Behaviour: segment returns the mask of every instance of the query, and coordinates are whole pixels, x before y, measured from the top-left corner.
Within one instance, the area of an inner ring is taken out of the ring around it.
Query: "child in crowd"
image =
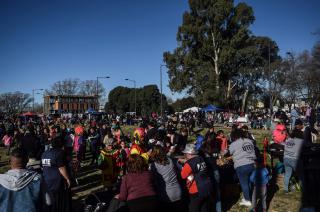
[[[119,152],[117,159],[117,166],[119,169],[119,174],[118,178],[121,179],[126,173],[125,174],[126,168],[126,162],[130,154],[130,151],[126,145],[125,141],[121,141],[120,143],[120,147]]]
[[[262,158],[258,158],[255,163],[255,169],[252,173],[250,177],[250,181],[253,185],[254,187],[252,197],[252,211],[256,212],[257,210],[257,201],[259,198],[264,212],[268,211],[267,210],[266,197],[267,199],[267,185],[269,181],[271,176],[269,174],[268,170],[263,166],[263,162]]]
[[[224,131],[222,130],[218,130],[217,132],[216,141],[220,143],[220,150],[222,154],[225,154],[227,152],[228,144],[228,140],[226,136],[224,135]]]
[[[98,168],[101,169],[102,173],[102,183],[106,189],[110,188],[111,187],[116,183],[118,174],[119,174],[117,167],[116,161],[119,154],[119,151],[117,150],[113,147],[113,143],[108,143],[104,144],[106,145],[104,149],[102,149],[98,158]]]
[[[7,153],[5,154],[9,155],[10,154],[10,150],[12,146],[13,142],[13,137],[11,133],[6,133],[2,139],[2,140],[4,144],[7,149]]]

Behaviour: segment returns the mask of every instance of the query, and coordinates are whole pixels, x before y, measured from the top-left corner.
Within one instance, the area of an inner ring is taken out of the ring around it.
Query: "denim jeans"
[[[284,178],[284,189],[287,193],[289,190],[289,185],[290,179],[293,173],[293,171],[296,171],[297,164],[297,160],[286,158],[284,158],[285,173]]]
[[[292,117],[291,124],[291,130],[293,130],[295,126],[296,118],[297,117]]]
[[[236,172],[240,182],[241,187],[243,194],[245,200],[249,201],[251,200],[250,193],[250,176],[254,169],[254,164],[248,164],[236,168]]]
[[[259,211],[256,209],[257,205],[257,200],[260,199],[260,204],[261,202],[262,208],[265,212],[267,208],[266,200],[267,198],[267,186],[265,185],[255,185],[253,190],[252,199],[252,208],[256,210],[254,211]]]

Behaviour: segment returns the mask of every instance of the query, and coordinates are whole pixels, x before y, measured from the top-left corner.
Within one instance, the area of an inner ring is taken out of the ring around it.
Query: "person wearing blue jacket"
[[[258,158],[255,163],[255,169],[252,173],[250,177],[250,181],[253,185],[254,186],[253,190],[252,199],[252,207],[253,211],[257,211],[257,201],[259,198],[264,212],[268,211],[267,210],[266,197],[267,199],[267,185],[271,177],[269,174],[268,170],[263,166],[261,158]]]
[[[199,151],[202,145],[205,140],[205,138],[201,135],[197,135],[196,138],[195,146],[197,151]]]
[[[0,174],[0,211],[3,212],[39,212],[43,211],[45,200],[42,179],[41,175],[34,171],[26,169],[26,165],[28,161],[28,157],[26,152],[20,148],[12,150],[11,154],[10,163],[11,169],[7,172],[3,174]]]

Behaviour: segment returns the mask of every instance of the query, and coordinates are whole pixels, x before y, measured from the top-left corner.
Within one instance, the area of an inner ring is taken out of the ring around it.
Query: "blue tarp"
[[[201,111],[206,112],[212,112],[220,110],[222,110],[222,109],[210,104],[211,105],[208,105],[204,108],[201,109]]]
[[[98,114],[100,113],[96,111],[92,108],[89,108],[86,113],[91,114]]]

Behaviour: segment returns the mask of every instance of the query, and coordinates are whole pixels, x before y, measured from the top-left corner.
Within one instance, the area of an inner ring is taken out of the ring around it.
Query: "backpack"
[[[188,163],[192,170],[193,176],[194,174],[194,179],[196,183],[198,189],[198,193],[200,197],[207,197],[212,193],[213,189],[213,188],[210,176],[209,177],[208,169],[207,165],[203,158],[199,156],[196,157],[191,159],[186,162],[187,163]]]

